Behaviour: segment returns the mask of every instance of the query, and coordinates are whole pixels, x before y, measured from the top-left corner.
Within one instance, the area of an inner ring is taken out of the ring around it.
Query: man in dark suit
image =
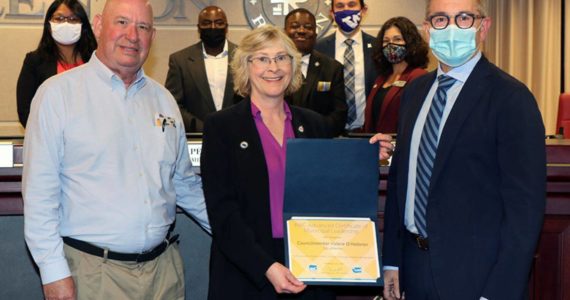
[[[397,145],[389,175],[386,206],[383,257],[385,282],[384,295],[386,299],[400,299],[402,290],[406,299],[481,299],[496,300],[523,299],[527,287],[532,260],[542,223],[545,204],[546,182],[544,127],[535,99],[526,86],[492,64],[481,54],[480,49],[491,25],[483,3],[477,0],[432,0],[428,2],[427,16],[424,26],[433,54],[439,61],[438,69],[413,81],[405,90],[402,97]]]
[[[360,28],[360,22],[368,10],[363,0],[333,0],[331,8],[331,16],[335,21],[338,27],[335,33],[328,36],[320,40],[314,49],[338,61],[345,66],[344,76],[346,95],[346,100],[348,108],[347,115],[347,123],[345,127],[348,131],[360,131],[364,123],[364,114],[366,103],[366,98],[370,91],[377,76],[373,61],[372,56],[377,46],[374,37],[364,32]],[[352,70],[349,66],[349,59],[344,59],[348,56],[353,57]],[[352,72],[352,76],[348,74]]]
[[[324,116],[328,126],[333,135],[337,136],[343,133],[346,120],[347,108],[345,100],[345,96],[343,74],[343,66],[335,60],[324,55],[313,49],[316,42],[316,21],[314,15],[309,11],[303,8],[299,8],[289,12],[285,19],[285,32],[291,38],[302,55],[302,72],[304,76],[303,86],[287,99],[291,104],[310,109],[319,113]]]
[[[208,6],[200,12],[197,26],[201,41],[193,45],[172,54],[169,59],[169,68],[165,85],[173,95],[179,105],[187,132],[201,132],[203,128],[203,121],[206,115],[231,105],[235,103],[233,88],[233,81],[229,66],[236,45],[226,40],[228,28],[227,18],[224,11],[220,8],[215,6]]]

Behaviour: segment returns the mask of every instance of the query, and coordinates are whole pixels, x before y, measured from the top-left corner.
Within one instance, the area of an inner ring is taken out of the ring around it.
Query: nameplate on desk
[[[200,165],[200,158],[202,146],[202,142],[200,141],[189,141],[187,145],[188,145],[188,150],[191,162],[193,167],[199,167]]]
[[[12,168],[14,166],[13,163],[13,146],[11,142],[0,142],[0,167],[8,168]]]

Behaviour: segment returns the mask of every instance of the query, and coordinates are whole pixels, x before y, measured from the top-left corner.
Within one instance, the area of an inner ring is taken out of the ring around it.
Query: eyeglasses
[[[472,27],[476,19],[482,19],[486,17],[478,15],[471,13],[467,13],[463,12],[458,14],[454,16],[450,16],[443,14],[438,14],[430,16],[427,19],[430,23],[433,28],[437,30],[442,30],[448,27],[451,18],[453,17],[455,22],[456,26],[462,29],[467,29]]]
[[[261,68],[268,68],[270,65],[272,61],[276,63],[277,66],[282,67],[291,64],[293,58],[292,56],[287,54],[282,54],[284,55],[278,55],[274,57],[269,57],[265,56],[253,57],[247,61],[251,63],[255,66]]]
[[[76,16],[68,16],[70,17],[60,15],[58,16],[53,16],[51,19],[52,22],[57,23],[62,23],[67,22],[71,24],[78,24],[82,23],[80,18],[79,18]]]

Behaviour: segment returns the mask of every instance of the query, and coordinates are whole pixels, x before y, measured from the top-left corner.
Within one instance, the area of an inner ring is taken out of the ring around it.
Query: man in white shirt
[[[236,45],[227,40],[228,24],[226,14],[221,8],[214,6],[208,6],[199,13],[197,29],[200,35],[201,41],[193,45],[171,54],[169,60],[169,67],[165,85],[177,101],[181,111],[187,132],[202,132],[204,118],[211,113],[232,105],[240,98],[235,96],[233,89],[233,79],[229,67]]]
[[[146,76],[141,68],[148,55],[155,32],[152,9],[147,0],[108,0],[101,14],[94,17],[93,26],[99,47],[86,64],[51,78],[43,83],[34,97],[24,142],[23,197],[26,242],[39,269],[46,299],[184,299],[184,273],[176,236],[170,236],[170,229],[175,219],[177,205],[194,217],[206,231],[210,229],[206,212],[200,178],[193,173],[187,148],[183,122],[175,100],[163,86]]]
[[[343,77],[343,66],[335,60],[313,49],[316,42],[316,21],[314,15],[309,11],[303,8],[298,8],[290,12],[285,18],[285,25],[284,29],[287,35],[292,39],[302,56],[301,64],[304,81],[302,87],[286,99],[290,103],[302,107],[308,108],[319,113],[324,116],[330,131],[333,136],[337,136],[343,133],[346,122],[347,108],[345,98],[345,89]]]
[[[364,124],[364,114],[366,103],[366,98],[370,91],[377,76],[372,56],[375,51],[377,44],[374,37],[362,31],[360,27],[361,21],[367,13],[367,7],[363,0],[332,0],[331,15],[338,27],[335,33],[328,36],[320,40],[315,47],[316,50],[326,55],[335,59],[344,65],[344,75],[346,99],[348,108],[346,130],[349,132],[357,132],[361,131]]]

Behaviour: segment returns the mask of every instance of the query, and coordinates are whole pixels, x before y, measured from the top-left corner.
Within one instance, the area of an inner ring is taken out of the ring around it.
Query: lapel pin
[[[315,67],[319,67],[320,65],[320,63],[319,62],[315,62],[314,66],[315,64]]]
[[[370,43],[368,43],[367,46],[368,48],[372,48],[372,44]]]
[[[373,89],[375,89],[379,86],[376,84],[375,84],[373,85]]]
[[[244,149],[248,148],[248,143],[246,141],[242,141],[240,144],[240,146],[243,150]]]
[[[298,127],[298,131],[302,133],[304,132],[304,128],[302,125]]]

